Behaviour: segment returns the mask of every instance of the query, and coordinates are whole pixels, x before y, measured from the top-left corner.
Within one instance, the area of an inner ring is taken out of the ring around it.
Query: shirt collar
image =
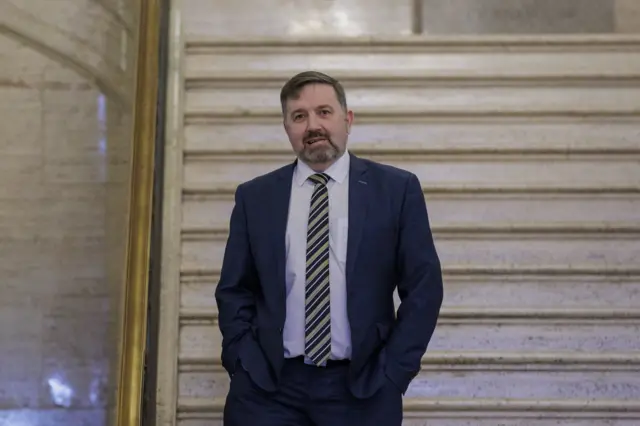
[[[345,180],[349,172],[350,164],[350,155],[346,149],[342,156],[329,167],[324,173],[330,176],[335,181],[340,184]],[[295,172],[295,182],[301,187],[308,179],[313,174],[317,173],[304,162],[302,160],[298,159]]]

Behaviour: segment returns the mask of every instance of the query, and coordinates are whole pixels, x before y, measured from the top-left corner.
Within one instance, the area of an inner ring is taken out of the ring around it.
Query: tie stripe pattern
[[[329,256],[329,201],[327,184],[330,179],[328,175],[322,173],[313,175],[309,178],[315,185],[311,201],[307,232],[305,311],[305,354],[315,365],[321,365],[328,360],[331,352]]]

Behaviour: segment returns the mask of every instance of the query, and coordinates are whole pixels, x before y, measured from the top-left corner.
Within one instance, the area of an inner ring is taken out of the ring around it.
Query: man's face
[[[318,171],[324,170],[345,152],[348,136],[353,119],[353,112],[343,110],[337,98],[333,87],[327,84],[309,84],[302,88],[297,99],[289,99],[286,104],[284,123],[284,127],[294,151],[300,159]]]

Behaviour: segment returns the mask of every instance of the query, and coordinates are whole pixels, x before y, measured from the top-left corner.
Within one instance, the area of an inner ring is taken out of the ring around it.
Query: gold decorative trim
[[[575,420],[576,413],[583,419],[595,418],[620,419],[640,419],[640,402],[631,400],[598,400],[576,399],[572,400],[518,399],[505,399],[501,398],[491,399],[476,398],[470,399],[434,398],[403,398],[405,418],[431,417],[436,414],[440,417],[453,418],[494,418],[499,415],[503,415],[511,417],[516,414],[520,417],[536,417],[571,418]],[[224,398],[190,398],[186,397],[180,399],[178,403],[179,419],[218,419],[222,417],[222,411],[225,403]]]
[[[152,211],[156,117],[160,24],[160,0],[141,0],[138,25],[139,31],[137,38],[138,43],[134,110],[133,121],[132,157],[129,220],[122,343],[120,366],[120,374],[116,412],[118,426],[139,426],[141,419],[142,388],[146,342],[148,276]]]

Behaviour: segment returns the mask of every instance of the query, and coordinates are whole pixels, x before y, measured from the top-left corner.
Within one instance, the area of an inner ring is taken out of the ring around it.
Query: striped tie
[[[315,185],[312,197],[308,223],[307,237],[305,311],[305,354],[315,365],[322,365],[329,357],[331,352],[330,313],[329,249],[329,202],[327,184],[330,178],[325,174],[315,174],[309,178]]]

